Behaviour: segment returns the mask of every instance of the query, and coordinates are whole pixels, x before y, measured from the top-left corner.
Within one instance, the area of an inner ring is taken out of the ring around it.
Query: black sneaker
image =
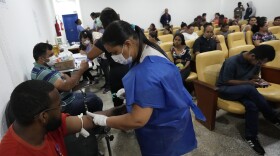
[[[255,152],[260,155],[264,155],[265,153],[265,151],[259,141],[257,137],[245,137],[244,139]]]

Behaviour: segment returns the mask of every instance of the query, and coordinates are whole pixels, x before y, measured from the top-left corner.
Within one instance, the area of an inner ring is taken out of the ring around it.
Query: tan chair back
[[[162,43],[169,42],[173,42],[173,35],[171,34],[166,34],[168,35],[164,35],[158,36],[158,38],[161,42],[162,40]]]
[[[223,35],[217,35],[218,38],[220,42],[219,44],[220,44],[222,52],[224,53],[225,58],[228,58],[228,48],[226,44],[225,39]]]
[[[240,25],[247,25],[248,23],[248,21],[246,20],[241,20],[237,23]]]
[[[147,33],[146,32],[143,34],[147,37],[145,38],[149,38],[149,33]]]
[[[271,26],[273,27],[269,27],[268,29],[272,34],[276,36],[277,39],[280,39],[280,26]]]
[[[198,36],[202,36],[203,34],[203,30],[198,30],[200,31],[194,31],[196,32]]]
[[[194,32],[199,31],[199,28],[198,27],[194,27]]]
[[[242,25],[241,26],[241,31],[245,30],[244,29],[247,25],[248,24],[244,24]]]
[[[271,40],[273,41],[269,41],[261,43],[261,45],[266,44],[266,45],[270,45],[274,47],[276,53],[275,58],[274,60],[265,64],[267,66],[273,67],[280,68],[280,40]]]
[[[228,42],[228,49],[232,49],[231,48],[243,45],[246,45],[244,32],[234,32],[236,33],[232,33],[228,34],[227,40]]]
[[[173,30],[173,35],[175,35],[177,30],[180,30],[178,29],[173,29],[172,32]]]
[[[275,21],[268,21],[268,27],[273,27],[273,22]]]
[[[240,27],[237,25],[232,25],[234,26],[229,26],[229,31],[240,32]]]
[[[173,29],[181,29],[181,27],[179,26],[173,26]]]
[[[170,51],[165,53],[167,54],[167,55],[170,61],[174,63],[174,60],[171,52]]]
[[[208,84],[215,86],[217,79],[219,75],[220,70],[225,59],[224,54],[223,52],[219,50],[214,50],[216,51],[211,51],[198,54],[196,57],[196,67],[198,78],[198,80],[202,81]]]
[[[186,44],[190,49],[190,53],[192,60],[194,60],[193,47],[193,43],[194,45],[195,40],[188,40],[184,42],[186,43]]]
[[[253,32],[251,31],[247,31],[246,34],[246,43],[249,45],[253,45],[252,36],[253,36]]]
[[[163,30],[158,30],[158,36],[162,36],[163,34]]]
[[[244,46],[240,46],[232,48],[229,50],[229,57],[239,54],[243,51],[249,51],[255,48],[255,46],[253,45],[242,45]]]
[[[213,33],[214,31],[215,36],[216,35],[220,34],[220,28],[214,28]]]
[[[166,52],[170,52],[172,45],[173,47],[173,42],[168,42],[166,43],[161,43],[160,46],[162,50]]]

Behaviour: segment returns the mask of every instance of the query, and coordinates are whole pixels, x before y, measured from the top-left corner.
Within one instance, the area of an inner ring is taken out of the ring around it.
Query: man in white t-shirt
[[[190,40],[194,40],[198,38],[199,37],[195,31],[194,33],[194,26],[191,24],[187,26],[187,32],[181,34],[183,34],[184,35],[185,41]]]

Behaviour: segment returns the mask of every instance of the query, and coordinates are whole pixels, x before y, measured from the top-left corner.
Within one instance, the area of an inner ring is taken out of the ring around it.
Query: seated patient
[[[254,150],[262,156],[265,152],[259,141],[257,137],[258,131],[258,116],[260,111],[265,118],[273,124],[280,129],[280,114],[274,111],[262,95],[258,92],[257,87],[261,87],[261,84],[265,82],[265,81],[258,77],[260,71],[261,65],[267,62],[272,61],[275,57],[275,51],[273,47],[268,45],[261,45],[248,52],[242,52],[238,55],[233,56],[227,59],[224,63],[221,69],[217,83],[217,87],[219,87],[219,97],[226,100],[237,101],[241,102],[245,107],[246,112],[245,115],[245,140],[250,146]]]
[[[67,154],[64,137],[68,135],[80,132],[82,128],[89,130],[96,126],[92,123],[92,117],[85,115],[80,118],[76,116],[70,116],[61,112],[62,102],[58,90],[50,83],[40,80],[29,80],[18,85],[13,91],[10,97],[9,105],[14,113],[15,120],[1,140],[0,145],[0,151],[1,155],[6,156],[66,156]],[[117,113],[120,108],[115,108],[103,113],[106,115],[118,115]],[[93,145],[90,146],[94,149]],[[89,141],[85,142],[89,144]]]
[[[82,93],[72,92],[72,88],[76,86],[84,72],[88,69],[88,63],[84,61],[81,62],[80,69],[74,73],[71,77],[66,74],[61,73],[53,68],[51,63],[54,61],[50,61],[54,54],[52,50],[52,45],[45,43],[39,43],[34,46],[33,52],[33,56],[35,60],[34,66],[31,73],[31,79],[36,80],[43,80],[52,83],[55,87],[60,93],[62,101],[62,111],[68,113],[72,115],[77,115],[81,113],[85,112],[84,97]],[[86,93],[87,107],[89,111],[93,112],[102,110],[103,104],[102,100],[93,93]]]
[[[172,46],[170,51],[171,51],[174,61],[174,64],[179,68],[180,72],[183,82],[184,83],[186,78],[188,77],[191,71],[190,67],[190,63],[191,59],[190,50],[188,46],[187,47],[184,38],[185,37],[181,34],[176,34],[174,37],[173,42],[173,46]]]

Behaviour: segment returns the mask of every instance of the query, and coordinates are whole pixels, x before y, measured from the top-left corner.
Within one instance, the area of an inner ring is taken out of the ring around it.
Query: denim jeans
[[[258,133],[258,112],[260,111],[266,119],[271,121],[272,120],[277,116],[277,114],[271,107],[265,99],[258,91],[254,86],[247,84],[243,85],[229,86],[223,86],[219,87],[219,97],[226,100],[237,101],[241,102],[245,107],[246,111],[245,116],[245,137],[256,137]]]
[[[84,97],[82,93],[73,93],[75,97],[74,101],[73,101],[69,104],[66,106],[64,111],[65,113],[69,113],[71,115],[79,115],[81,113],[85,113],[86,109],[85,111]],[[88,111],[92,112],[101,111],[103,107],[103,103],[102,100],[93,93],[86,93],[86,99],[87,103]]]

